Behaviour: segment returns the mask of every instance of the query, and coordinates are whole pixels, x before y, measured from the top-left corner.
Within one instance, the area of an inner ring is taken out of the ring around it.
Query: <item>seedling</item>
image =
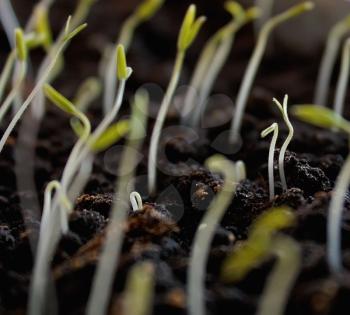
[[[108,302],[110,298],[115,271],[119,263],[120,255],[124,237],[124,226],[129,209],[129,195],[126,188],[134,176],[137,158],[136,154],[144,140],[147,120],[148,96],[145,92],[141,90],[135,95],[130,126],[130,131],[127,142],[127,146],[123,152],[119,168],[119,176],[116,185],[116,196],[110,216],[110,219],[107,227],[106,238],[94,277],[90,294],[87,306],[87,315],[105,314],[108,306]],[[127,174],[124,173],[125,170],[131,170]]]
[[[154,266],[149,262],[142,262],[138,263],[132,267],[128,274],[126,286],[124,296],[124,301],[125,301],[123,309],[124,314],[133,315],[152,315],[153,300],[155,283],[155,273]]]
[[[338,274],[343,271],[341,249],[341,244],[342,216],[344,209],[345,198],[350,182],[350,155],[349,153],[337,178],[329,207],[327,226],[327,258],[329,267],[334,274]],[[319,106],[312,106],[308,105],[304,106],[300,105],[293,107],[293,114],[300,119],[322,128],[335,128],[347,133],[350,139],[350,123],[334,112],[329,109],[323,108]]]
[[[274,268],[268,278],[260,301],[257,313],[259,315],[269,315],[273,314],[278,315],[283,315],[285,310],[290,292],[301,269],[302,259],[300,246],[292,238],[285,236],[279,235],[273,238],[270,248],[270,254],[276,256],[277,258]]]
[[[1,1],[0,2],[0,20],[9,42],[12,48],[16,47],[15,46],[15,42],[12,36],[13,34],[13,30],[19,27],[19,23],[16,15],[11,4],[11,1],[7,0],[3,0]]]
[[[214,236],[216,229],[223,217],[235,193],[237,182],[236,165],[220,155],[216,155],[209,158],[205,163],[208,169],[212,172],[221,172],[224,176],[224,183],[221,190],[211,203],[198,228],[195,235],[190,256],[187,275],[188,275],[188,306],[190,315],[205,314],[205,298],[204,293],[206,268],[210,246]]]
[[[130,195],[130,202],[132,206],[133,211],[143,210],[143,203],[141,195],[137,192],[132,192]]]
[[[268,161],[268,168],[269,186],[270,200],[274,200],[273,199],[275,195],[274,178],[274,154],[279,131],[278,125],[277,123],[273,123],[273,124],[261,132],[261,137],[264,138],[270,134],[271,133],[273,133],[272,139],[270,145]]]
[[[261,11],[261,17],[254,22],[256,31],[259,31],[261,28],[270,18],[272,16],[273,8],[275,1],[273,0],[255,0],[255,4]]]
[[[221,277],[223,281],[228,283],[237,282],[241,280],[256,266],[265,258],[271,246],[273,235],[277,232],[293,225],[295,221],[294,213],[287,207],[280,207],[278,208],[273,208],[260,215],[252,225],[250,229],[248,240],[243,243],[230,254],[226,259],[223,264],[221,272]]]
[[[350,61],[350,39],[347,39],[344,45],[342,56],[341,66],[336,91],[334,105],[335,103],[334,108],[335,112],[339,115],[342,115],[345,100],[347,87],[349,79]]]
[[[196,19],[196,5],[191,5],[188,9],[182,24],[179,35],[177,45],[177,54],[172,76],[165,95],[162,101],[156,121],[152,132],[148,163],[148,188],[151,195],[156,191],[156,165],[158,148],[161,130],[162,130],[166,117],[168,111],[173,98],[174,93],[178,84],[186,52],[195,39],[202,26],[205,21],[205,17],[200,17]]]
[[[61,42],[57,50],[53,56],[50,63],[45,69],[45,71],[40,79],[36,84],[32,91],[24,102],[19,109],[11,121],[0,140],[0,153],[1,153],[8,138],[22,116],[34,98],[41,89],[45,83],[49,76],[51,71],[54,67],[57,60],[66,46],[74,36],[75,36],[86,27],[86,24],[83,24],[65,36]]]
[[[209,39],[200,56],[190,83],[191,91],[190,89],[185,97],[184,106],[182,113],[182,122],[190,125],[193,127],[197,127],[199,119],[205,110],[206,101],[212,89],[213,85],[228,57],[234,41],[234,37],[236,33],[242,26],[258,17],[259,12],[256,8],[252,8],[246,11],[237,3],[233,1],[227,1],[225,5],[226,10],[232,15],[232,21],[221,28]]]
[[[233,118],[230,133],[230,143],[235,144],[239,141],[242,119],[245,109],[250,91],[260,63],[266,48],[269,37],[271,33],[276,27],[292,18],[299,16],[301,14],[314,8],[314,3],[307,1],[292,7],[288,10],[280,14],[275,16],[265,23],[259,34],[257,43],[252,56],[250,60],[237,96],[236,106],[233,114]]]
[[[315,94],[314,99],[314,103],[322,106],[326,106],[328,96],[329,88],[331,77],[342,39],[346,33],[350,32],[350,14],[348,16],[334,25],[329,34],[326,45],[325,51],[322,58],[320,69],[317,80]]]
[[[277,99],[273,99],[273,101],[277,106],[279,109],[288,128],[289,132],[287,137],[280,150],[279,157],[279,171],[280,177],[282,184],[283,189],[287,191],[287,185],[285,173],[284,168],[284,163],[285,153],[293,137],[294,133],[294,129],[289,119],[288,112],[288,95],[285,95],[283,102],[283,107],[281,104]]]
[[[12,89],[1,105],[0,110],[0,124],[10,107],[12,103],[20,91],[23,82],[26,75],[27,69],[27,64],[28,50],[25,38],[22,30],[18,28],[15,32],[16,54],[18,62],[17,76],[15,74],[15,81]]]
[[[165,0],[143,0],[133,13],[123,24],[118,38],[117,43],[122,44],[127,52],[135,32],[136,28],[141,24],[152,18],[161,7]],[[115,89],[117,82],[115,76],[116,68],[113,56],[107,56],[107,64],[106,69],[104,75],[104,92],[103,105],[104,113],[107,114],[111,109],[112,104],[115,97]]]

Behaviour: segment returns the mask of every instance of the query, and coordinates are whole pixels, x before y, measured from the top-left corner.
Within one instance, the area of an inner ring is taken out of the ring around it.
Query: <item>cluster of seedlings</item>
[[[91,176],[96,155],[123,139],[125,146],[119,163],[114,200],[105,232],[105,238],[94,275],[86,310],[88,315],[107,314],[113,290],[114,276],[121,259],[125,227],[131,206],[133,212],[144,211],[143,197],[130,185],[136,175],[137,153],[147,136],[147,123],[149,96],[145,90],[140,89],[133,96],[130,119],[120,119],[119,115],[124,98],[126,84],[133,71],[128,65],[126,55],[136,29],[142,23],[150,19],[163,5],[164,0],[145,0],[123,24],[116,45],[107,49],[103,84],[103,118],[94,129],[86,113],[91,102],[99,93],[101,88],[96,80],[90,79],[85,82],[74,101],[70,101],[50,84],[63,70],[65,48],[88,26],[83,23],[95,0],[80,0],[77,9],[68,19],[57,39],[53,39],[48,16],[53,1],[42,0],[35,6],[33,14],[24,30],[18,27],[8,36],[13,47],[0,74],[0,123],[4,124],[11,109],[12,116],[0,140],[0,154],[28,107],[39,122],[45,115],[45,97],[70,117],[70,126],[77,138],[64,167],[61,178],[53,180],[46,185],[38,243],[34,246],[35,256],[28,303],[28,315],[46,314],[48,288],[52,283],[50,267],[61,237],[69,232],[69,217],[73,212],[77,198],[81,195]],[[257,1],[258,6],[244,10],[241,5],[229,0],[224,6],[233,18],[209,39],[200,55],[190,82],[191,88],[184,97],[181,123],[194,129],[199,128],[199,123],[206,110],[207,100],[233,46],[235,34],[247,23],[259,19],[257,43],[238,91],[228,143],[232,147],[239,142],[242,122],[249,95],[271,33],[281,24],[314,8],[314,4],[308,0],[270,18],[272,1]],[[258,315],[284,314],[290,292],[301,269],[301,248],[295,240],[279,232],[296,224],[294,212],[286,207],[278,207],[265,211],[251,226],[248,239],[235,248],[222,263],[221,278],[223,283],[235,283],[246,277],[249,272],[269,257],[277,257],[275,264],[268,278],[258,306]],[[205,297],[206,271],[210,249],[217,229],[234,197],[239,186],[247,177],[244,161],[233,162],[229,156],[215,155],[205,160],[205,168],[212,173],[220,173],[224,180],[210,203],[195,232],[190,253],[187,274],[187,307],[189,315],[206,315]],[[333,110],[326,108],[330,78],[342,38],[350,30],[349,16],[331,29],[316,87],[315,105],[296,105],[291,108],[292,115],[310,124],[350,135],[350,123],[342,117],[350,66],[350,40],[345,40]],[[149,140],[147,187],[150,196],[157,196],[157,163],[161,134],[178,85],[187,52],[203,27],[206,17],[196,15],[196,5],[191,5],[186,12],[178,37],[176,58],[169,84],[159,109]],[[329,207],[327,226],[327,256],[330,269],[336,275],[342,275],[341,227],[345,196],[350,182],[350,158],[349,154],[337,179]],[[124,293],[124,315],[146,315],[152,313],[155,283],[155,271],[152,263],[146,261],[134,265],[129,272]],[[288,114],[288,95],[281,103],[273,99],[289,132],[279,151],[278,162],[274,163],[280,125],[276,122],[261,132],[261,138],[273,134],[267,159],[270,202],[275,201],[275,170],[277,166],[283,193],[288,190],[285,166],[286,152],[293,138],[294,130]],[[23,88],[30,62],[30,51],[41,46],[47,54],[40,66],[31,92],[27,96]],[[6,32],[18,23],[9,17],[14,16],[9,1],[2,0],[1,19]]]

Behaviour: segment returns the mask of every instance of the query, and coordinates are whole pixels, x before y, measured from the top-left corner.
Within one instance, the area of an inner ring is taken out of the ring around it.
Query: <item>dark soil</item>
[[[276,40],[273,52],[265,56],[252,92],[242,128],[243,145],[235,154],[225,154],[232,160],[243,160],[247,165],[248,179],[239,184],[234,198],[217,230],[211,248],[206,277],[206,298],[208,314],[254,314],[267,277],[273,267],[274,261],[270,260],[251,271],[244,280],[234,285],[224,284],[219,277],[221,264],[237,243],[246,239],[251,223],[262,213],[274,205],[287,205],[294,209],[297,219],[296,226],[287,232],[300,244],[303,254],[302,270],[290,296],[286,313],[304,315],[347,314],[350,307],[350,279],[339,281],[330,274],[325,259],[326,226],[328,207],[334,182],[347,154],[348,143],[344,135],[315,128],[294,120],[295,135],[284,160],[289,190],[283,193],[276,168],[276,198],[269,202],[267,174],[267,161],[269,141],[260,139],[260,132],[274,121],[280,122],[282,138],[288,132],[271,101],[273,97],[282,98],[285,93],[289,93],[291,104],[311,101],[321,52],[313,56],[297,55]],[[153,314],[186,314],[186,273],[193,236],[202,217],[216,193],[221,189],[223,182],[221,177],[208,171],[203,165],[206,158],[215,152],[223,153],[220,141],[229,127],[229,122],[217,125],[215,111],[224,110],[222,104],[216,104],[206,119],[217,127],[203,128],[195,141],[190,141],[186,132],[173,131],[171,140],[163,143],[160,165],[158,194],[149,198],[145,184],[149,135],[142,151],[144,157],[138,168],[136,187],[146,201],[143,210],[129,214],[121,262],[118,268],[111,303],[111,314],[122,314],[119,307],[128,270],[137,261],[150,260],[156,268],[156,291]],[[39,219],[34,213],[40,213],[44,187],[52,179],[59,179],[75,139],[66,116],[49,106],[35,145],[36,154],[34,168],[36,191],[19,190],[16,175],[15,149],[18,142],[18,129],[10,138],[0,158],[0,314],[25,314],[29,285],[33,264],[30,239],[37,240],[40,223]],[[93,174],[82,196],[78,198],[69,223],[70,231],[60,241],[52,266],[58,299],[59,314],[83,314],[96,265],[103,242],[110,209],[112,204],[116,177],[112,166],[105,161],[113,159],[116,166],[120,155],[110,150],[96,157]],[[169,1],[157,16],[137,30],[128,60],[135,73],[128,84],[127,99],[134,93],[135,89],[146,82],[156,83],[165,89],[168,82],[174,57],[177,31],[186,8],[190,1]],[[138,1],[121,1],[101,0],[94,8],[88,20],[90,27],[67,50],[65,71],[53,85],[70,98],[83,78],[96,74],[103,44],[114,39],[121,23]],[[215,86],[215,93],[225,94],[234,99],[254,44],[253,27],[246,26],[238,35],[230,58]],[[198,0],[199,11],[208,16],[208,22],[195,45],[189,52],[181,83],[187,83],[202,45],[209,36],[229,19],[218,2]],[[347,194],[342,232],[344,265],[350,268],[350,195]],[[61,0],[54,5],[52,17],[54,30],[58,32],[67,14],[72,11],[75,1]],[[28,17],[33,1],[18,1],[14,3],[22,22]],[[95,125],[101,118],[100,103],[96,102],[89,112],[89,117]],[[4,33],[0,32],[0,65],[8,51]],[[166,127],[178,125],[178,112],[171,111]],[[33,55],[33,67],[35,68],[43,54],[37,50]],[[125,102],[123,115],[128,114],[129,102]],[[158,104],[155,100],[152,105],[156,112]]]

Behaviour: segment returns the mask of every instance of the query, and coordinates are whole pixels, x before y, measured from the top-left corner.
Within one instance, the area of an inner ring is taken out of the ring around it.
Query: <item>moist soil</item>
[[[219,98],[215,99],[195,140],[177,129],[170,130],[170,140],[161,142],[158,194],[149,198],[145,184],[149,136],[155,119],[150,119],[148,135],[141,153],[144,157],[137,170],[136,190],[140,192],[145,203],[142,211],[130,212],[125,229],[126,236],[110,303],[110,314],[122,314],[123,290],[128,271],[134,263],[144,260],[151,261],[155,268],[156,284],[153,314],[186,314],[186,273],[193,236],[202,217],[216,193],[220,191],[223,181],[219,175],[211,173],[202,165],[206,158],[215,153],[224,153],[233,160],[242,160],[246,163],[248,179],[238,185],[236,194],[215,234],[208,261],[205,292],[208,314],[254,314],[267,278],[274,265],[274,260],[270,259],[255,268],[240,282],[232,285],[224,283],[219,276],[223,260],[238,244],[246,239],[252,222],[263,212],[273,206],[288,205],[296,212],[297,224],[285,232],[298,242],[302,250],[302,269],[288,300],[286,314],[331,315],[347,314],[350,304],[350,280],[345,277],[341,280],[334,278],[327,267],[325,253],[327,211],[334,183],[347,154],[347,141],[344,135],[310,126],[293,120],[295,134],[285,158],[285,170],[289,189],[283,193],[276,168],[276,197],[270,202],[268,192],[267,167],[269,140],[260,139],[260,132],[274,121],[280,122],[281,140],[288,134],[278,111],[271,103],[272,97],[282,98],[285,93],[289,94],[291,104],[311,102],[322,48],[312,55],[299,55],[284,46],[282,42],[274,41],[274,48],[264,59],[251,93],[242,128],[242,147],[236,152],[222,152],[230,122],[221,118],[230,115],[232,108]],[[69,153],[76,139],[71,130],[66,116],[48,104],[46,116],[39,129],[39,137],[35,144],[34,178],[37,191],[21,190],[16,178],[17,161],[15,157],[18,149],[20,129],[15,130],[0,157],[0,313],[5,314],[25,314],[33,260],[29,239],[38,239],[40,220],[34,213],[40,213],[45,185],[52,179],[59,179]],[[96,157],[93,174],[82,195],[77,199],[74,211],[69,220],[69,233],[61,238],[52,264],[52,270],[60,314],[84,314],[92,279],[103,243],[115,189],[115,170],[121,152],[110,150]],[[128,82],[127,101],[139,86],[147,82],[155,83],[164,89],[168,82],[174,57],[177,32],[188,1],[168,2],[157,16],[137,30],[129,55],[128,61],[134,70],[133,78]],[[93,9],[88,20],[90,27],[67,49],[65,70],[53,85],[66,95],[72,97],[76,88],[85,77],[96,74],[103,44],[115,38],[121,22],[131,11],[138,1],[100,1]],[[253,28],[246,26],[237,36],[232,53],[214,88],[215,94],[224,94],[234,99],[255,42]],[[187,84],[204,40],[229,19],[219,3],[197,0],[200,12],[208,16],[208,24],[188,54],[181,82]],[[342,230],[343,264],[350,269],[350,197],[347,193]],[[58,32],[67,14],[72,11],[73,2],[58,0],[52,11],[53,29]],[[21,20],[25,21],[32,8],[33,1],[18,1],[13,1]],[[89,117],[95,126],[101,119],[101,104],[99,99],[90,109]],[[173,109],[167,118],[166,127],[179,126],[179,112]],[[1,64],[8,51],[4,33],[1,32]],[[42,52],[35,51],[32,60],[34,70],[42,56]],[[159,103],[152,99],[151,111],[157,112]],[[123,115],[129,115],[129,101],[123,105]],[[28,79],[27,90],[34,83]]]

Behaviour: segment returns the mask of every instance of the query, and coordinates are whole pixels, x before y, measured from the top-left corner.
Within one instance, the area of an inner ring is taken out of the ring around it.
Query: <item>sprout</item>
[[[40,35],[43,39],[43,45],[46,51],[50,51],[49,50],[52,45],[53,40],[52,39],[52,34],[49,21],[48,13],[48,9],[43,7],[44,6],[37,6],[34,11],[35,21],[35,27],[36,33]]]
[[[164,124],[168,110],[170,106],[175,90],[177,86],[183,65],[186,51],[194,40],[205,20],[204,17],[195,18],[196,14],[196,9],[195,5],[191,5],[188,9],[181,28],[178,39],[178,46],[176,59],[171,79],[164,97],[162,101],[156,121],[152,133],[149,153],[148,166],[148,188],[150,193],[154,193],[156,190],[156,164],[158,148],[161,130]]]
[[[246,11],[237,3],[233,1],[227,1],[225,7],[227,11],[229,11],[232,16],[232,21],[227,24],[218,30],[207,43],[197,63],[190,85],[193,89],[188,92],[185,98],[185,103],[182,118],[183,123],[187,123],[194,127],[196,127],[202,114],[205,110],[206,101],[211,91],[215,81],[219,73],[226,61],[233,44],[235,34],[242,26],[254,19],[259,15],[259,11],[255,8],[252,8]],[[198,100],[196,97],[197,93],[198,91]]]
[[[334,108],[335,112],[339,115],[342,115],[345,99],[346,95],[346,91],[349,79],[350,57],[350,38],[348,39],[347,39],[344,45],[342,56],[341,68],[337,85],[336,93],[335,95]]]
[[[242,119],[251,87],[257,72],[260,63],[264,53],[270,33],[280,24],[305,12],[313,9],[314,5],[311,1],[307,1],[292,7],[288,10],[270,19],[262,28],[259,34],[258,41],[246,71],[238,94],[230,132],[230,142],[233,144],[237,143],[239,139]]]
[[[334,129],[340,130],[350,135],[350,123],[341,116],[330,109],[321,106],[313,105],[294,105],[291,110],[292,115],[300,120],[316,126],[322,128],[331,129],[336,128]]]
[[[154,266],[149,262],[141,262],[133,266],[129,272],[127,279],[126,286],[124,293],[123,313],[130,315],[152,315],[153,300],[155,283],[155,273]]]
[[[141,195],[137,192],[136,193],[135,191],[130,194],[130,202],[132,206],[133,211],[143,210],[143,203]]]
[[[294,134],[294,130],[288,116],[288,95],[285,95],[283,102],[283,107],[277,99],[273,99],[273,101],[277,106],[279,109],[288,128],[289,132],[287,137],[280,150],[279,157],[279,171],[280,177],[282,184],[283,189],[287,191],[287,185],[284,168],[284,163],[285,153],[292,139]]]
[[[11,74],[12,69],[16,59],[16,50],[12,50],[10,54],[9,54],[7,58],[4,66],[0,76],[0,102],[2,98],[4,93],[5,88]]]
[[[336,274],[341,273],[343,269],[342,265],[341,248],[341,230],[342,214],[344,210],[344,206],[345,198],[350,181],[350,155],[349,153],[337,178],[329,207],[327,227],[327,256],[328,264],[332,272]],[[339,129],[346,133],[350,136],[350,123],[336,113],[329,109],[318,106],[306,105],[300,105],[292,107],[292,113],[298,118],[304,121],[320,127],[329,129],[334,128]]]
[[[141,90],[135,96],[135,100],[133,106],[130,127],[130,131],[127,142],[127,146],[123,152],[119,168],[119,176],[117,182],[116,198],[114,202],[106,232],[106,237],[102,252],[100,256],[96,271],[94,277],[90,294],[87,306],[87,315],[105,314],[107,309],[115,273],[117,267],[119,263],[120,253],[124,238],[123,231],[129,208],[127,186],[133,178],[135,173],[137,157],[135,153],[139,150],[145,136],[147,108],[149,100],[147,94]],[[125,170],[131,171],[125,174]]]
[[[223,264],[221,272],[221,277],[223,281],[228,283],[240,281],[242,279],[256,266],[265,258],[271,245],[271,241],[274,234],[278,231],[289,227],[293,225],[295,221],[294,213],[287,207],[280,207],[278,208],[273,208],[265,212],[257,218],[250,229],[248,240],[230,254],[226,259]]]
[[[259,31],[264,24],[269,20],[272,14],[273,10],[274,0],[255,0],[255,4],[261,11],[261,17],[254,23],[255,25],[256,30]]]
[[[240,160],[235,163],[235,165],[236,179],[238,183],[246,179],[247,178],[246,171],[246,167],[244,162]]]
[[[188,268],[188,301],[189,313],[190,315],[205,314],[205,297],[204,293],[205,281],[205,270],[207,263],[210,246],[214,236],[215,231],[222,218],[234,195],[236,188],[236,168],[234,164],[219,154],[209,158],[206,162],[206,166],[213,172],[221,172],[224,176],[224,183],[221,190],[211,203],[196,232],[193,243]]]
[[[328,93],[332,72],[336,59],[339,49],[341,40],[346,33],[350,31],[350,14],[348,16],[334,25],[330,32],[328,37],[325,51],[322,58],[320,69],[317,80],[314,101],[314,103],[322,106],[326,106]]]
[[[45,83],[49,76],[51,71],[54,67],[57,60],[60,56],[65,47],[69,42],[72,38],[71,36],[67,36],[61,41],[59,46],[57,50],[54,55],[53,55],[49,64],[45,69],[43,74],[36,84],[34,88],[27,98],[21,106],[11,121],[0,140],[0,153],[1,153],[8,138],[18,122],[36,95],[41,89]],[[78,28],[80,31],[87,26],[85,23]],[[76,29],[71,32],[77,35]]]
[[[136,9],[133,13],[123,24],[117,42],[123,45],[128,52],[128,50],[136,28],[141,24],[146,21],[152,18],[164,3],[164,0],[144,0]],[[116,76],[115,78],[116,66],[114,61],[114,57],[111,53],[111,55],[106,57],[107,59],[106,65],[107,64],[104,76],[104,87],[103,105],[104,113],[107,114],[110,110],[114,100],[115,96]]]
[[[278,125],[277,123],[273,123],[272,125],[261,132],[261,137],[264,138],[268,135],[273,132],[273,136],[270,145],[268,161],[268,168],[269,186],[270,200],[274,200],[273,199],[275,195],[274,180],[274,154],[277,140],[279,131]]]
[[[19,68],[15,72],[15,77],[14,84],[12,89],[9,93],[0,107],[0,124],[10,107],[13,102],[20,91],[22,84],[27,72],[27,64],[28,50],[25,38],[22,30],[18,28],[15,31],[16,53]]]
[[[54,180],[49,182],[45,189],[44,198],[44,203],[42,216],[41,221],[39,239],[45,237],[45,231],[48,227],[49,218],[50,214],[51,206],[52,193],[55,189],[56,191],[61,190],[61,186],[59,182]],[[66,234],[68,231],[68,216],[67,214],[71,212],[72,206],[71,202],[68,200],[67,196],[63,195],[62,197],[61,204],[65,207],[62,209],[66,210],[61,213],[61,228],[62,234]]]
[[[287,303],[288,297],[301,268],[302,259],[300,245],[291,238],[286,236],[278,235],[273,240],[270,246],[270,254],[277,256],[277,262],[267,280],[259,305],[257,313],[259,315],[268,315],[272,314],[277,315],[283,315]]]

